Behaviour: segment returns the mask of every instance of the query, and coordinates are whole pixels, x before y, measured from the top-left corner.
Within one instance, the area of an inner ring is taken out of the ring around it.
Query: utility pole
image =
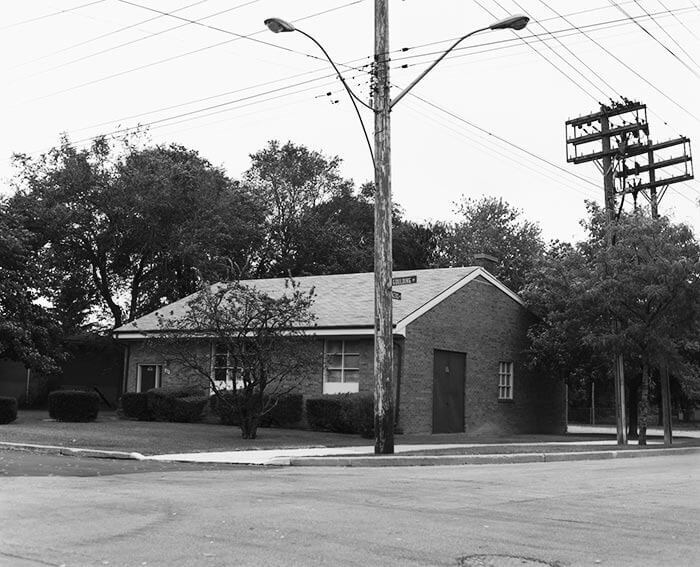
[[[375,384],[374,402],[375,406],[375,454],[394,454],[394,412],[393,369],[392,242],[391,154],[390,137],[390,114],[391,108],[389,70],[389,27],[388,0],[375,0],[375,44],[373,98],[375,125],[374,135],[375,153],[374,259],[375,319],[374,354]]]
[[[575,163],[596,162],[604,177],[605,205],[607,216],[607,246],[614,246],[614,224],[619,214],[616,210],[616,196],[621,195],[620,211],[626,194],[632,194],[636,203],[637,195],[641,194],[649,201],[653,219],[659,217],[658,204],[669,185],[693,178],[689,139],[684,137],[654,144],[648,139],[649,128],[646,116],[646,105],[624,99],[624,103],[614,103],[610,106],[601,105],[601,111],[567,121],[567,161]],[[624,390],[624,362],[621,354],[616,354],[614,364],[616,408],[617,438],[618,444],[627,443],[626,426],[626,412]],[[667,361],[660,367],[665,444],[671,444],[670,393]],[[685,166],[683,173],[658,180],[656,173],[669,166]],[[663,151],[683,145],[683,154],[676,157],[666,157],[660,160],[655,159],[655,151]],[[646,155],[647,165],[634,162],[634,167],[628,167],[626,160]],[[600,142],[601,150],[586,153],[585,148]],[[615,118],[619,123],[611,128],[610,118]],[[643,183],[640,176],[648,173],[648,182]],[[615,186],[616,177],[620,181],[618,190]],[[619,170],[615,172],[616,164],[621,164]],[[616,147],[611,146],[614,139]]]
[[[393,299],[401,300],[400,294],[392,292],[392,220],[390,118],[391,109],[442,60],[463,41],[477,33],[492,30],[520,30],[526,27],[530,17],[523,15],[512,15],[481,28],[476,29],[460,37],[392,101],[390,97],[389,65],[389,31],[388,0],[375,0],[375,50],[372,92],[373,105],[367,105],[351,89],[324,47],[310,34],[279,18],[268,18],[263,22],[274,33],[297,31],[311,40],[319,47],[333,67],[347,92],[354,107],[369,146],[371,145],[356,101],[372,110],[375,118],[374,153],[371,149],[375,172],[374,259],[375,308],[374,329],[374,370],[375,454],[393,454],[394,448],[395,398],[393,380]]]

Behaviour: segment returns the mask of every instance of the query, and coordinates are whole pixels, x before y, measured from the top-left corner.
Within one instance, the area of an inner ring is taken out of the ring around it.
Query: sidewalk
[[[190,444],[191,450],[183,452],[172,452],[172,448],[183,447],[182,443],[170,444],[171,450],[154,451],[144,454],[132,444],[137,437],[126,435],[123,427],[136,427],[139,433],[144,424],[124,423],[109,420],[102,425],[106,428],[122,427],[117,430],[120,441],[108,446],[95,442],[101,437],[77,439],[63,438],[50,435],[54,429],[45,429],[45,435],[33,443],[26,443],[32,438],[16,435],[16,442],[0,442],[0,448],[41,452],[64,455],[100,458],[146,460],[170,462],[208,463],[269,466],[403,466],[550,462],[568,460],[608,459],[656,456],[665,454],[700,453],[700,429],[681,429],[674,431],[674,446],[663,447],[663,431],[656,428],[650,429],[647,447],[638,447],[635,440],[626,446],[618,446],[615,441],[615,429],[611,426],[570,425],[568,435],[552,436],[521,436],[517,439],[470,439],[460,435],[450,436],[398,436],[394,455],[374,455],[374,448],[369,441],[345,436],[314,436],[304,439],[305,432],[273,432],[286,444],[277,446],[233,447],[224,448],[220,443],[210,444],[208,450],[198,443]],[[220,430],[206,426],[200,432],[208,437]],[[149,423],[151,433],[157,433],[161,427]],[[295,444],[288,443],[287,436],[294,434]],[[111,429],[101,430],[98,426],[97,433],[116,432]],[[166,427],[165,432],[174,433]]]

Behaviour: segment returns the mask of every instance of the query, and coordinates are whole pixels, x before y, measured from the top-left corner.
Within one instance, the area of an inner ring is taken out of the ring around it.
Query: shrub
[[[240,417],[235,405],[234,395],[230,392],[223,392],[218,396],[213,394],[210,398],[210,405],[211,411],[219,417],[221,424],[225,425],[236,426],[240,425]]]
[[[99,409],[100,399],[99,395],[95,392],[71,390],[59,390],[51,392],[48,396],[48,407],[50,417],[59,421],[74,422],[85,422],[94,421],[97,417]]]
[[[303,396],[295,393],[276,396],[277,404],[260,419],[260,426],[265,427],[275,426],[280,427],[294,425],[301,421],[303,412]],[[221,397],[214,395],[210,397],[210,407],[212,412],[218,416],[222,424],[240,426],[240,417],[236,408],[233,392],[222,392]],[[265,406],[270,398],[265,395]]]
[[[150,389],[146,394],[148,409],[153,419],[157,421],[189,423],[200,421],[208,399],[202,392],[201,388],[194,388],[190,387],[180,388],[164,387]]]
[[[17,399],[13,397],[0,397],[0,424],[5,424],[13,422],[17,418],[17,414],[18,404]]]
[[[120,398],[122,414],[128,418],[136,419],[140,421],[148,421],[153,419],[148,404],[148,398],[146,392],[126,392]]]
[[[266,414],[262,418],[262,427],[275,426],[280,427],[294,425],[301,421],[303,412],[303,398],[302,394],[292,393],[276,397],[276,405]]]
[[[307,421],[312,429],[343,433],[360,433],[364,436],[372,436],[374,419],[373,410],[373,398],[365,394],[339,394],[310,399],[306,400]]]

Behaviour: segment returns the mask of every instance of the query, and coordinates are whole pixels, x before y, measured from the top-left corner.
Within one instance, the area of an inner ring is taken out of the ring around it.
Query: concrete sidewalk
[[[663,431],[649,430],[650,439],[646,448],[635,448],[637,441],[630,441],[628,448],[620,448],[613,439],[576,441],[498,443],[408,444],[396,445],[394,455],[374,455],[373,445],[337,447],[313,447],[178,453],[145,456],[137,452],[110,451],[48,445],[34,445],[18,443],[0,442],[0,448],[36,451],[62,455],[101,458],[200,463],[271,466],[359,466],[366,467],[389,466],[405,466],[544,462],[645,457],[667,454],[700,453],[700,446],[663,446]],[[609,426],[584,426],[574,425],[569,427],[569,434],[614,434],[614,428]],[[679,430],[674,435],[674,439],[700,439],[700,430]],[[569,452],[566,447],[576,448]]]
[[[620,450],[613,441],[590,441],[539,443],[468,444],[396,445],[394,455],[374,455],[374,446],[348,447],[312,447],[306,448],[172,454],[143,457],[148,460],[186,462],[289,466],[391,466],[528,462],[541,462],[559,460],[574,460],[616,458],[627,452],[628,457],[652,453],[656,455],[665,451],[696,450],[700,453],[700,447],[663,448],[663,443],[655,440],[650,442],[657,449]],[[590,445],[591,451],[546,451],[547,447],[563,445],[580,447]],[[468,454],[469,448],[494,449],[493,453]],[[541,451],[518,452],[517,447],[541,447]],[[504,446],[516,450],[508,453],[498,453]]]

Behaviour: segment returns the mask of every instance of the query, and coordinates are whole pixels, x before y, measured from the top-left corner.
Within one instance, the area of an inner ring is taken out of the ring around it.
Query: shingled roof
[[[315,289],[315,298],[312,308],[315,318],[314,329],[321,334],[344,333],[371,334],[374,322],[374,284],[373,273],[363,273],[298,277],[293,279],[300,285],[301,290]],[[416,276],[417,283],[393,287],[401,294],[401,299],[393,301],[393,320],[399,334],[407,323],[479,275],[491,282],[515,300],[521,302],[519,297],[481,267],[465,267],[400,271],[393,271],[394,278]],[[159,331],[158,314],[168,317],[177,318],[185,314],[188,303],[195,295],[191,295],[115,329],[114,338],[143,338],[144,333]],[[240,282],[273,296],[282,294],[285,290],[285,278],[246,280]]]

